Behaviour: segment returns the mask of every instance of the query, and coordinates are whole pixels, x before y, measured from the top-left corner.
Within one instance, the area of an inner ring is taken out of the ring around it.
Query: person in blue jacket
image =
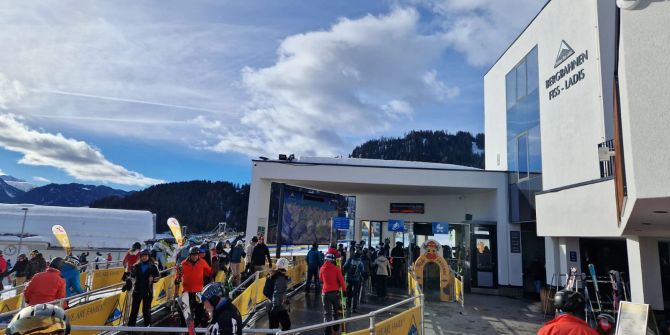
[[[307,255],[308,273],[305,288],[306,293],[310,293],[309,292],[313,279],[315,287],[315,294],[319,292],[319,270],[323,262],[320,251],[318,249],[318,244],[314,243],[309,251]]]
[[[65,280],[66,284],[66,298],[74,295],[80,294],[84,292],[81,286],[80,281],[79,260],[74,256],[68,256],[65,260],[64,264],[61,269],[61,277]]]

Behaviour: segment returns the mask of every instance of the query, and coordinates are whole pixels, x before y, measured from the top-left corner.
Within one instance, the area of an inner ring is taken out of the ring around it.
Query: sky
[[[255,0],[133,1],[1,0],[0,61],[0,172],[37,184],[78,182],[134,190],[165,182],[201,179],[248,183],[251,175],[251,159],[261,156],[275,158],[282,153],[303,156],[348,156],[356,145],[382,136],[399,137],[412,130],[435,130],[483,132],[483,74],[545,4],[545,0]]]

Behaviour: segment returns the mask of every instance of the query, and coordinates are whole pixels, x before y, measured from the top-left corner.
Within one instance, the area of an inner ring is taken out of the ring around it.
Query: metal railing
[[[135,332],[150,333],[188,333],[188,328],[184,327],[162,327],[120,326],[95,326],[74,325],[70,326],[72,331],[86,331],[109,332],[126,332],[131,333]],[[242,329],[242,333],[247,334],[276,334],[281,331],[278,329],[257,329],[248,328]],[[195,333],[206,333],[207,328],[195,328]],[[9,324],[0,324],[0,328],[6,328]]]
[[[599,162],[600,172],[601,178],[609,177],[614,175],[615,163],[615,151],[614,140],[608,140],[599,144],[598,143]]]

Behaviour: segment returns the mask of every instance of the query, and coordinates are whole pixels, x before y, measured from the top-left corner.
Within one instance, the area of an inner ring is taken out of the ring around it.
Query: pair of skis
[[[188,335],[195,335],[195,322],[190,307],[189,295],[187,292],[179,293],[182,275],[182,265],[178,261],[176,264],[176,277],[173,300],[175,305],[175,310],[180,310],[186,323],[188,330]],[[183,247],[183,237],[181,233],[181,228],[179,222],[174,218],[168,218],[167,223],[179,247]]]

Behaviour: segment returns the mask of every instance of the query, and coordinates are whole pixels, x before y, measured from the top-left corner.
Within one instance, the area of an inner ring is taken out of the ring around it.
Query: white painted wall
[[[617,237],[621,235],[621,230],[617,227],[616,206],[614,195],[614,181],[610,179],[605,181],[588,185],[566,189],[560,191],[536,195],[536,212],[538,224],[537,229],[538,236],[562,236],[585,237]]]
[[[635,10],[621,10],[621,29],[620,60],[619,64],[622,128],[624,142],[625,160],[629,199],[643,198],[666,197],[670,195],[670,180],[667,173],[670,162],[670,151],[667,146],[670,141],[670,133],[666,129],[670,123],[670,94],[668,94],[668,80],[670,73],[670,2],[644,0]]]
[[[646,237],[631,236],[627,240],[627,249],[628,257],[630,286],[632,302],[643,303],[650,304],[654,310],[664,310],[664,304],[662,290],[658,244],[658,239]]]

